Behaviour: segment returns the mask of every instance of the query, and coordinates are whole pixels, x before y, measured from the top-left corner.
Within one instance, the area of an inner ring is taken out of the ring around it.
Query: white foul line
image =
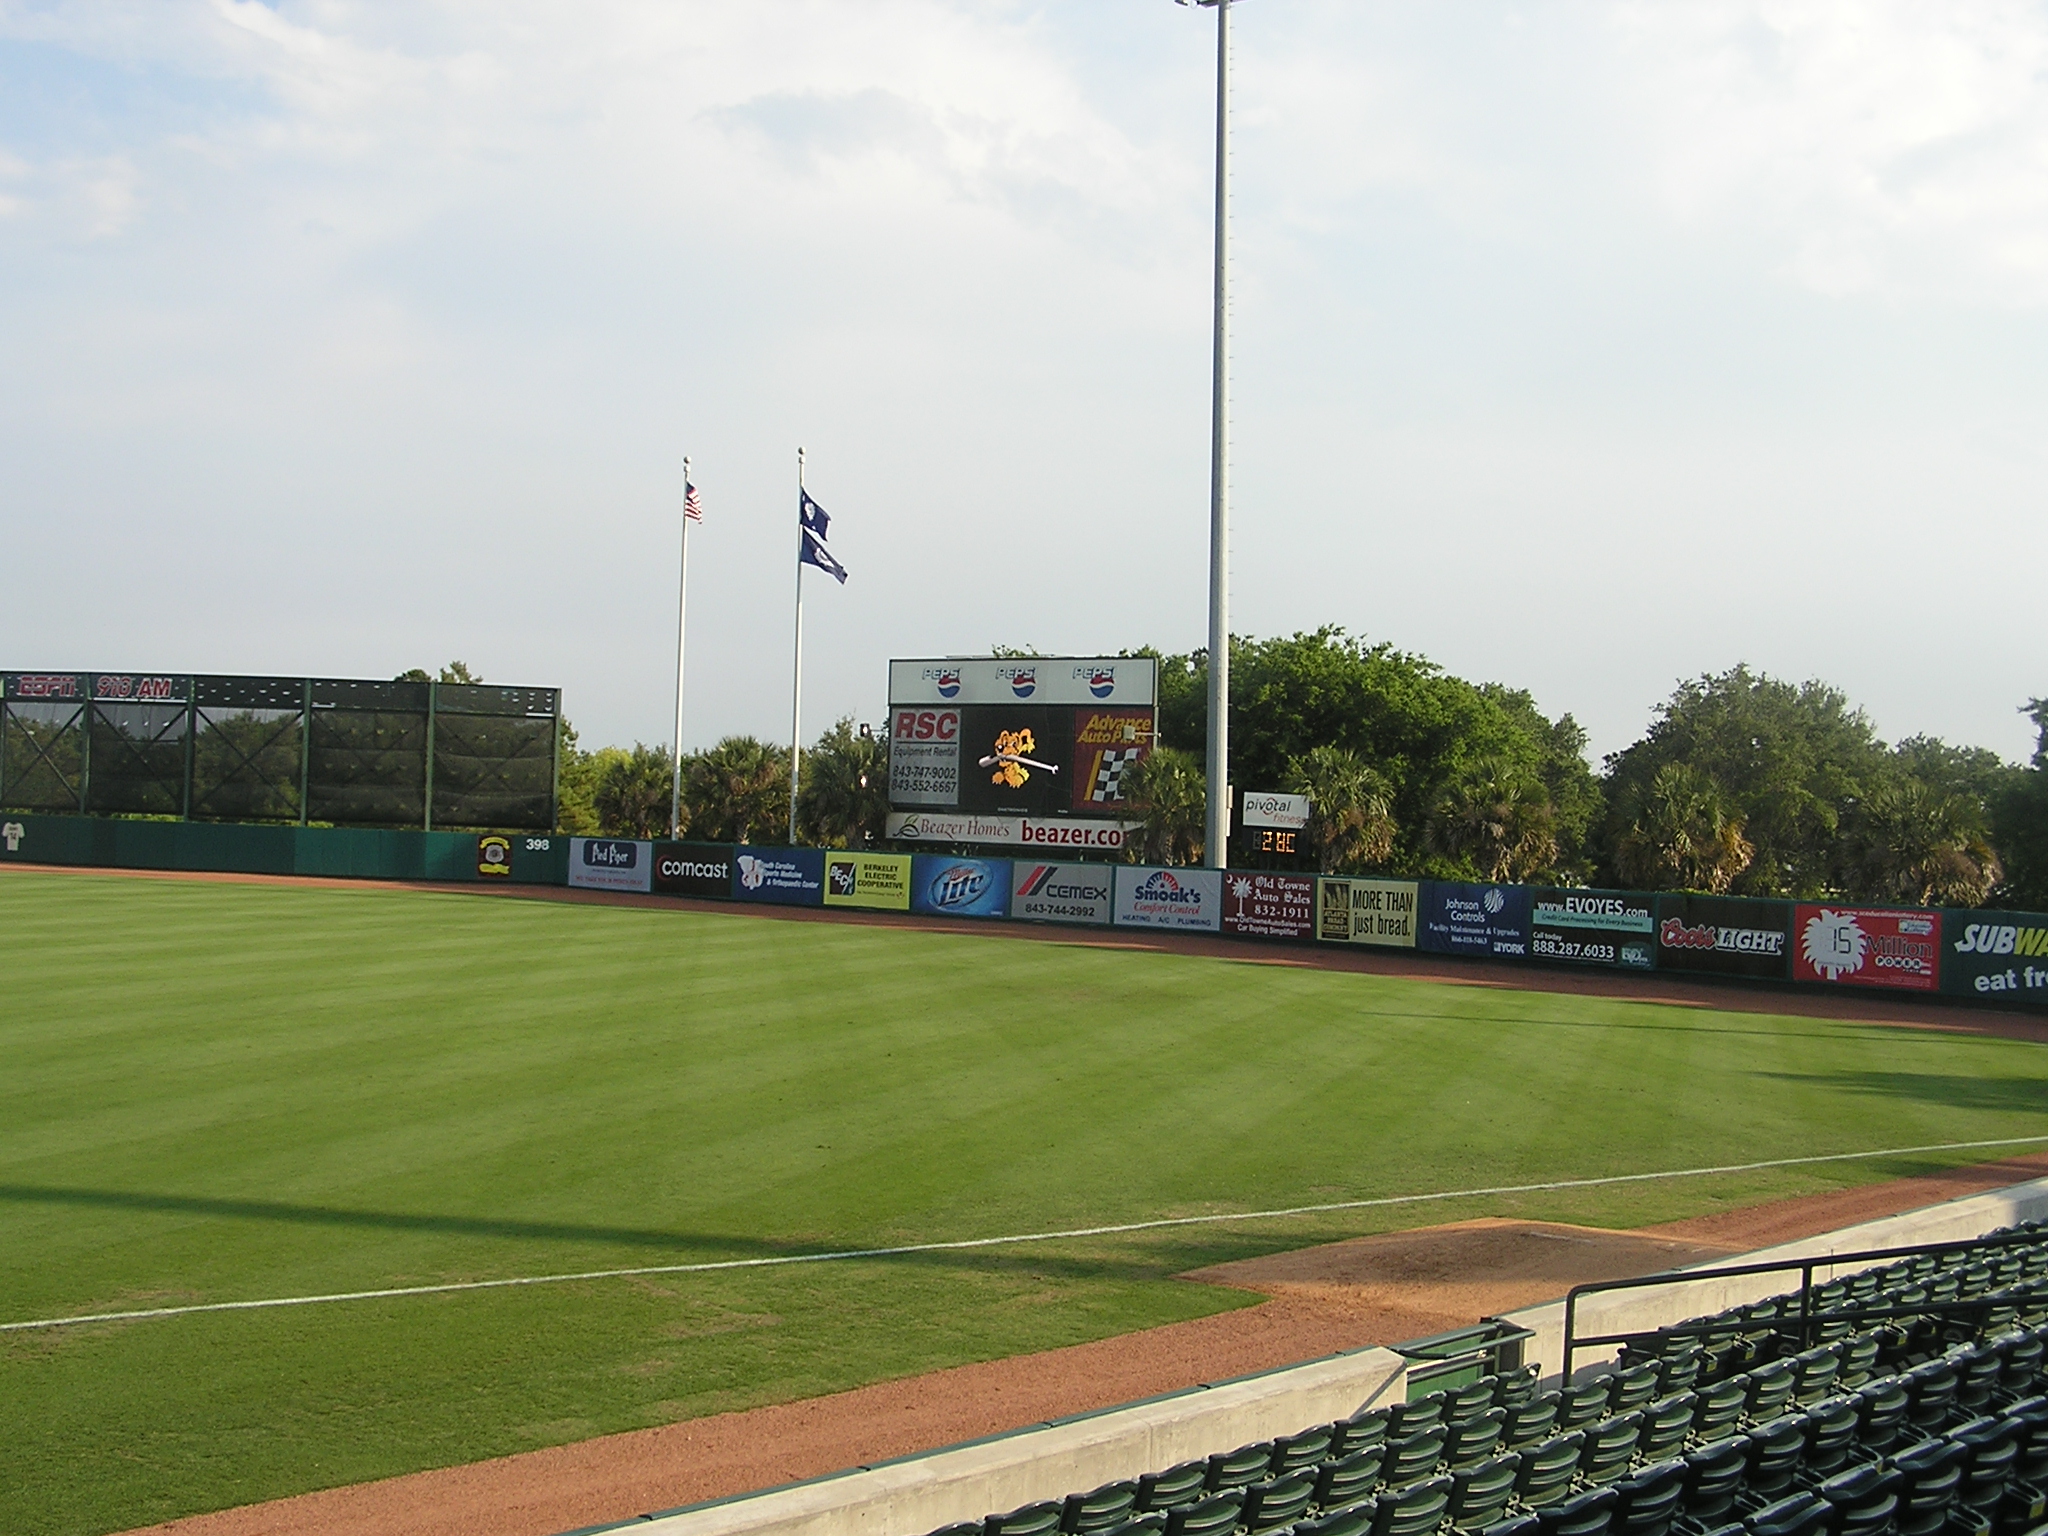
[[[1185,1226],[1239,1222],[1474,1197],[1540,1192],[1737,1173],[1793,1166],[2048,1142],[2048,1135],[2029,1136],[1766,1160],[1739,1164],[1381,1197],[1248,1212],[1194,1215],[1044,1232],[850,1250],[622,1268],[302,1296],[185,1305],[0,1323],[0,1332],[49,1329],[85,1324],[279,1308],[642,1276],[698,1273],[889,1257],[1091,1237]]]

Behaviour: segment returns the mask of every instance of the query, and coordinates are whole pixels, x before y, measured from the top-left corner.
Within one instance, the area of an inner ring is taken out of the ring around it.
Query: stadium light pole
[[[1212,434],[1208,664],[1209,668],[1205,842],[1205,864],[1218,870],[1226,866],[1230,811],[1228,747],[1229,652],[1228,386],[1229,340],[1229,13],[1234,0],[1194,0],[1195,4],[1217,10],[1217,61],[1214,229],[1214,301],[1212,359]]]

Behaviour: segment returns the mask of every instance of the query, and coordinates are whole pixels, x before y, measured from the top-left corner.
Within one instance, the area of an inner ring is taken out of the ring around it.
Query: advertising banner
[[[571,841],[568,884],[574,887],[648,893],[650,885],[652,842],[574,837]]]
[[[1792,905],[1785,901],[1695,895],[1659,895],[1652,902],[1656,924],[1656,967],[1665,970],[1783,980],[1790,976]]]
[[[1009,860],[960,858],[920,853],[912,858],[911,905],[913,911],[938,915],[996,917],[1008,916],[1012,883],[1011,864]]]
[[[1529,954],[1533,900],[1528,887],[1437,881],[1425,881],[1420,892],[1421,911],[1417,947],[1425,951],[1487,957],[1525,959]]]
[[[1130,710],[1083,709],[1075,712],[1073,722],[1072,810],[1111,814],[1128,803],[1128,775],[1149,753],[1153,744],[1154,716],[1150,709]]]
[[[2007,1002],[2048,1003],[2048,916],[2036,913],[1952,909],[1940,915],[1943,950],[1940,979],[1944,991],[1979,996],[1996,996]]]
[[[1145,657],[893,660],[890,664],[888,701],[891,707],[1026,703],[1077,706],[1152,706],[1156,701],[1156,661]]]
[[[886,821],[886,834],[892,841],[955,844],[979,844],[1047,850],[1058,849],[1117,852],[1123,848],[1127,830],[1122,823],[1066,817],[1048,818],[929,811],[925,812],[891,812]]]
[[[728,900],[733,896],[734,849],[731,845],[663,841],[654,844],[653,854],[652,889],[659,893],[678,896]]]
[[[477,874],[479,879],[510,879],[512,872],[513,846],[510,838],[502,835],[488,834],[477,838]]]
[[[1940,978],[1940,916],[1933,912],[1800,904],[1793,917],[1793,979],[1923,991],[1937,990]]]
[[[1298,831],[1306,827],[1311,816],[1312,806],[1308,796],[1275,792],[1244,791],[1240,803],[1240,820],[1243,827],[1280,828]]]
[[[1653,901],[1648,893],[1555,889],[1534,889],[1529,953],[1534,959],[1647,970],[1655,967]]]
[[[1114,865],[1075,863],[1041,863],[1022,859],[1013,861],[1009,916],[1018,919],[1102,925],[1112,922]]]
[[[1317,936],[1321,940],[1411,948],[1416,947],[1419,883],[1414,881],[1320,877],[1317,883]]]
[[[1304,940],[1314,937],[1315,879],[1311,876],[1252,871],[1228,871],[1224,877],[1221,928],[1226,933],[1267,938]]]
[[[825,852],[823,899],[824,905],[899,911],[910,910],[912,855],[833,851]]]
[[[958,805],[960,781],[960,712],[957,708],[899,708],[891,711],[889,800],[893,806],[954,808]]]
[[[1117,925],[1212,931],[1219,930],[1223,872],[1215,870],[1124,865],[1115,867],[1115,899],[1114,920]]]
[[[731,896],[736,900],[812,906],[823,904],[825,851],[814,849],[757,849],[743,846],[734,849],[735,872]]]

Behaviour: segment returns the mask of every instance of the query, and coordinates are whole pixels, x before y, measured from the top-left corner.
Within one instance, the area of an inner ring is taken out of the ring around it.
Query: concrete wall
[[[603,1528],[684,1536],[918,1536],[942,1526],[1096,1486],[1349,1416],[1369,1404],[1398,1402],[1405,1394],[1406,1361],[1388,1349],[1368,1348],[1278,1370],[767,1492]]]
[[[1955,1200],[1783,1245],[1692,1267],[1701,1269],[1967,1239],[2017,1222],[2048,1217],[2048,1178]],[[1646,1330],[1796,1290],[1801,1279],[1797,1270],[1777,1273],[1595,1294],[1581,1299],[1574,1322],[1575,1335],[1597,1335]],[[1525,1342],[1525,1361],[1538,1364],[1547,1380],[1561,1374],[1564,1306],[1561,1299],[1509,1314],[1506,1320],[1532,1330],[1535,1337]],[[1575,1375],[1615,1358],[1617,1349],[1575,1351]],[[1834,1268],[1816,1269],[1817,1282],[1835,1277]]]

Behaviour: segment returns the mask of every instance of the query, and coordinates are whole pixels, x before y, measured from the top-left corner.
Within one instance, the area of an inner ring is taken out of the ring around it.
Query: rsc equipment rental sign
[[[1794,910],[1793,980],[1925,991],[1936,991],[1941,977],[1940,914],[1924,911],[1801,904]]]
[[[571,839],[568,884],[574,887],[646,893],[651,889],[652,842],[644,841],[576,837]]]
[[[2036,1004],[2048,1001],[2048,917],[2035,913],[1970,910],[1943,913],[1941,977],[1943,991]]]
[[[1533,959],[1647,970],[1655,967],[1653,914],[1648,893],[1540,888],[1534,892],[1530,952]]]

